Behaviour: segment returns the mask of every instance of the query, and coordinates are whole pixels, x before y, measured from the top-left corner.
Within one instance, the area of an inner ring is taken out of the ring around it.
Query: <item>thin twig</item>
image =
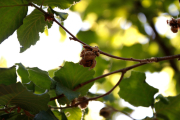
[[[30,3],[28,4],[34,7],[43,13],[48,16],[52,16],[50,14],[46,12],[42,9],[38,7],[34,4],[32,3]]]
[[[42,9],[42,6],[45,0],[43,0],[41,4],[40,9]]]
[[[70,38],[72,41],[72,39],[79,42],[80,43],[84,45],[88,45],[77,38],[70,32],[62,25],[54,18],[54,20],[52,21],[54,21],[61,27],[69,34],[74,38]]]
[[[110,90],[106,93],[102,95],[96,97],[90,98],[75,104],[72,106],[63,107],[60,109],[70,108],[71,107],[75,107],[87,101],[90,101],[95,100],[99,98],[103,97],[109,94],[119,85],[122,80],[124,76],[125,72],[123,71],[121,76],[119,80],[115,86]]]
[[[180,58],[180,54],[176,55],[169,56],[161,57],[160,57],[148,59],[146,59],[142,62],[128,67],[114,71],[103,75],[97,77],[92,79],[80,84],[73,89],[75,91],[80,88],[86,85],[87,84],[88,84],[97,80],[101,78],[103,78],[112,74],[120,72],[125,72],[129,70],[143,65],[154,62],[158,62],[166,60],[171,60],[177,58],[179,59]],[[63,93],[62,95],[58,96],[55,97],[50,99],[50,101],[63,97],[64,97]]]

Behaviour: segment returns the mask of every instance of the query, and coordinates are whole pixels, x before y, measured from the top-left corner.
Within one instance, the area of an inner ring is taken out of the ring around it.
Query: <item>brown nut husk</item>
[[[89,99],[85,97],[79,97],[78,100],[78,102],[83,102],[77,106],[81,109],[86,109],[88,105],[89,101],[84,101]]]
[[[92,61],[90,61],[92,60],[88,61],[82,58],[79,63],[81,65],[83,65],[83,67],[90,67],[92,65]]]
[[[100,55],[99,50],[97,46],[93,47],[87,46],[89,45],[85,45],[82,47],[86,48],[81,52],[80,57],[82,57],[82,58],[79,63],[81,65],[83,65],[83,67],[90,67],[90,69],[94,68],[96,64],[96,59],[95,61],[96,56],[99,56]]]
[[[111,117],[110,116],[113,111],[112,109],[108,107],[105,107],[101,109],[99,113],[101,117],[102,116],[105,118]]]
[[[96,58],[96,54],[94,52],[90,51],[86,51],[83,57],[83,59],[88,60],[92,60]]]
[[[173,27],[172,25],[171,30],[173,33],[177,33],[178,32],[178,28],[177,27]]]

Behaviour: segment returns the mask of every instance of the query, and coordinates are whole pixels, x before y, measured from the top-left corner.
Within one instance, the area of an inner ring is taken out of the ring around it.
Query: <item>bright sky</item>
[[[21,62],[24,66],[29,67],[38,67],[43,70],[48,70],[56,68],[61,65],[64,60],[67,61],[72,61],[76,63],[79,62],[80,58],[79,55],[81,51],[82,47],[82,45],[77,42],[68,40],[67,38],[64,42],[60,42],[60,36],[59,27],[55,22],[50,30],[49,28],[49,36],[46,36],[44,33],[40,34],[40,40],[35,44],[37,45],[32,46],[27,50],[23,53],[19,53],[20,49],[20,46],[18,41],[17,38],[16,32],[1,44],[0,45],[0,59],[3,58],[8,61],[7,62],[7,67],[11,67],[12,66],[16,63],[20,63]],[[159,89],[160,89],[160,93],[167,95],[164,91],[168,90],[167,89],[168,84],[170,84],[170,79],[172,75],[167,72],[169,69],[168,70],[164,70],[164,72],[156,73],[152,73],[148,72],[146,73],[147,77],[147,82],[151,85]],[[67,19],[66,21],[65,19],[65,26],[72,34],[76,35],[79,30],[83,27],[85,30],[88,24],[86,23],[82,23],[80,16],[76,13],[75,13],[68,11],[69,15]],[[150,108],[140,107],[134,107],[124,101],[122,101],[123,104],[132,108],[136,110],[130,115],[136,119],[141,119],[147,116],[152,117],[152,112]],[[170,30],[166,23],[167,17],[161,16],[157,21],[156,27],[160,33],[160,34],[164,34],[168,33],[169,36],[174,36],[176,35],[171,33],[173,32],[169,32]],[[99,111],[103,106],[104,108],[104,104],[99,102],[90,102],[89,107],[93,116],[90,117],[94,120],[99,120],[103,118],[99,116]],[[117,120],[119,119],[126,120],[131,120],[130,118],[122,114],[117,113]],[[90,90],[97,93],[96,88],[94,88]],[[81,25],[86,25],[84,26]]]

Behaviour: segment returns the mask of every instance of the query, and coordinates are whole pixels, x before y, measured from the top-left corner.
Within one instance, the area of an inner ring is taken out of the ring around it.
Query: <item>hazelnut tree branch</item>
[[[77,103],[71,106],[64,107],[60,107],[59,109],[63,109],[68,108],[76,107],[81,104],[85,102],[95,100],[99,98],[103,97],[109,94],[119,85],[122,80],[124,76],[125,72],[122,72],[122,74],[119,80],[115,86],[110,90],[106,93],[99,96],[87,99]]]
[[[147,59],[143,60],[142,62],[128,67],[121,69],[105,74],[92,79],[80,84],[73,89],[73,91],[75,91],[80,88],[86,85],[87,84],[88,84],[97,80],[113,74],[116,73],[121,72],[125,72],[134,68],[150,63],[163,61],[165,60],[169,60],[178,59],[179,61],[180,55],[180,54],[176,55],[162,57],[159,57]],[[61,94],[61,95],[51,98],[50,97],[50,101],[64,97],[64,94]]]

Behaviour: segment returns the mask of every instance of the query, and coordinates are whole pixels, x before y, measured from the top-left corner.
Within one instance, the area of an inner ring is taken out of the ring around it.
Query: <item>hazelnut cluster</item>
[[[172,18],[171,20],[167,20],[167,23],[170,27],[171,25],[171,30],[173,33],[177,33],[178,32],[178,28],[180,28],[180,18],[176,19]]]
[[[105,118],[109,118],[114,110],[112,108],[108,107],[105,107],[101,109],[99,113],[101,117],[102,116]]]
[[[83,48],[84,46],[84,50],[81,52],[80,57],[82,57],[82,58],[79,63],[79,64],[84,66],[85,67],[90,67],[90,69],[94,68],[96,64],[96,59],[95,61],[96,56],[99,56],[100,55],[99,50],[97,46],[93,47],[87,46],[89,45],[84,45]]]
[[[89,102],[87,97],[80,97],[75,99],[74,99],[71,104],[71,106],[73,106],[78,103],[80,102],[82,103],[78,105],[79,108],[82,109],[86,109],[88,105]],[[77,107],[78,106],[76,106],[76,107]]]

